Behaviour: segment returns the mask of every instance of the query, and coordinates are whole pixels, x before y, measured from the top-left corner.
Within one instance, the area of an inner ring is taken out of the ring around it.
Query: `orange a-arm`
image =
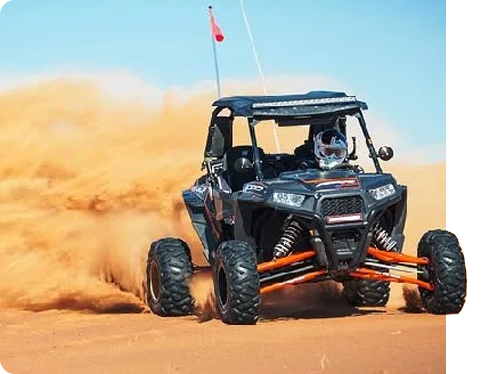
[[[348,273],[350,277],[380,280],[391,282],[406,283],[417,285],[428,290],[433,290],[434,288],[432,284],[414,278],[366,268],[360,268]],[[399,253],[382,251],[369,246],[367,253],[376,259],[385,263],[394,264],[428,265],[430,261],[426,258],[420,258]],[[285,267],[294,263],[306,260],[312,258],[316,255],[315,251],[307,251],[295,253],[287,257],[258,264],[257,268],[260,273]],[[298,284],[308,282],[327,274],[327,270],[322,269],[315,270],[287,280],[263,286],[261,289],[262,294],[268,293],[290,285]]]

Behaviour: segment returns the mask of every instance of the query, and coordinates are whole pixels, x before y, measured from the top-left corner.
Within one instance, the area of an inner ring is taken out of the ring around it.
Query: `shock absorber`
[[[373,240],[379,249],[390,251],[395,250],[397,245],[397,242],[389,235],[388,231],[384,229],[380,223],[381,222],[377,222],[374,227],[373,232]]]
[[[293,248],[297,241],[303,231],[302,226],[296,221],[291,221],[287,226],[283,234],[277,243],[274,248],[273,255],[274,259],[280,258],[288,256],[292,252]]]

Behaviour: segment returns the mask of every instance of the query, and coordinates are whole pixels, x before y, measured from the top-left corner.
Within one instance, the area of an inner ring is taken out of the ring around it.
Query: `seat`
[[[253,147],[248,145],[232,146],[224,155],[223,160],[223,164],[225,172],[225,176],[232,191],[235,192],[243,189],[244,184],[256,180],[256,172],[254,167],[248,170],[242,171],[236,170],[236,161],[241,158],[246,158],[253,163]],[[265,155],[262,149],[259,147],[260,158],[263,162]]]

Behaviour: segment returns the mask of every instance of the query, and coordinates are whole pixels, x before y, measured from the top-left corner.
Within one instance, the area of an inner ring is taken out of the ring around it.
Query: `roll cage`
[[[368,109],[367,104],[358,100],[353,96],[347,96],[344,92],[322,91],[313,91],[303,95],[255,96],[237,96],[218,99],[213,104],[215,108],[212,113],[204,154],[203,166],[207,169],[208,174],[213,174],[216,166],[222,165],[221,161],[224,156],[233,146],[233,126],[235,117],[243,117],[247,118],[253,152],[253,165],[258,181],[264,179],[259,148],[256,135],[255,128],[262,121],[272,120],[280,127],[309,125],[308,141],[312,142],[316,127],[331,124],[332,119],[348,115],[357,118],[367,145],[369,156],[373,161],[377,173],[382,173],[382,169],[365,121],[362,111]],[[346,137],[346,124],[342,123],[339,129]],[[222,115],[227,110],[230,114]]]

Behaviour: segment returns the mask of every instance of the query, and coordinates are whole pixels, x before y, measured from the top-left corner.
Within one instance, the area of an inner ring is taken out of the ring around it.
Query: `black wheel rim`
[[[156,262],[152,261],[150,264],[149,285],[149,289],[151,297],[153,301],[158,301],[160,297],[161,293],[161,276],[159,268]]]
[[[218,294],[219,304],[221,308],[221,310],[225,310],[227,308],[229,299],[228,286],[228,284],[225,270],[221,265],[218,272]]]

